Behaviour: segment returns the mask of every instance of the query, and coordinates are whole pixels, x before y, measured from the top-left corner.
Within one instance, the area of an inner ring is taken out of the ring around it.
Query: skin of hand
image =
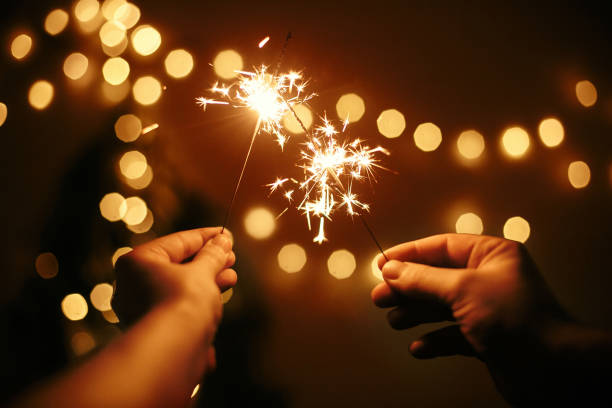
[[[425,323],[451,321],[456,323],[429,333],[410,344],[410,351],[416,359],[454,355],[476,356],[486,363],[498,389],[510,403],[528,404],[553,401],[556,396],[565,403],[578,396],[585,386],[580,379],[596,359],[591,351],[602,350],[609,356],[609,339],[580,326],[568,317],[549,290],[523,245],[516,242],[493,237],[462,234],[443,234],[398,245],[384,252],[390,261],[379,255],[378,261],[384,280],[371,291],[372,299],[377,306],[391,309],[387,315],[390,325],[397,330],[406,329]]]

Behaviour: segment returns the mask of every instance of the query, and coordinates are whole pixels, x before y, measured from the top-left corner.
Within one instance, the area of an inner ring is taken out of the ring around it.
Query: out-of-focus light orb
[[[137,225],[143,222],[147,216],[148,210],[147,206],[144,200],[137,196],[133,196],[126,199],[126,203],[127,209],[124,216],[122,218],[126,225]]]
[[[430,152],[436,150],[442,142],[442,134],[440,128],[436,125],[430,122],[426,122],[428,123],[423,123],[417,126],[415,130],[413,135],[416,146],[421,150],[426,152]]]
[[[300,124],[291,111],[285,113],[283,117],[283,125],[285,129],[292,133],[296,134],[300,134],[305,133]],[[309,108],[301,104],[292,107],[295,113],[302,123],[306,129],[309,129],[313,122],[313,118],[312,113]]]
[[[123,176],[129,179],[135,179],[141,177],[145,172],[147,168],[147,161],[145,155],[138,151],[134,150],[135,151],[128,151],[122,155],[119,161],[119,168]]]
[[[244,224],[246,231],[252,238],[260,240],[270,237],[275,229],[276,223],[273,215],[267,208],[258,207],[250,210],[245,217]]]
[[[82,320],[87,315],[88,311],[88,306],[86,300],[81,294],[73,293],[68,295],[62,300],[61,304],[61,308],[63,313],[68,319],[73,321]]]
[[[505,238],[511,240],[517,241],[522,243],[526,242],[530,235],[530,226],[528,222],[523,218],[519,216],[515,216],[508,219],[505,223],[503,229],[503,233]]]
[[[59,268],[57,259],[53,253],[49,252],[45,252],[38,255],[35,261],[35,268],[39,276],[45,279],[49,279],[56,276]]]
[[[460,215],[456,222],[455,227],[457,233],[476,234],[482,234],[484,228],[483,223],[480,217],[473,213],[466,213],[461,215]]]
[[[130,114],[126,114],[119,117],[114,126],[116,137],[120,140],[127,143],[132,142],[138,139],[141,133],[142,129],[142,124],[140,119],[136,115]]]
[[[575,161],[569,164],[568,171],[568,178],[570,183],[574,188],[579,189],[586,187],[590,183],[591,174],[589,166],[583,161]]]
[[[384,280],[383,279],[382,271],[381,271],[378,266],[378,255],[379,254],[375,255],[371,262],[370,268],[373,276],[380,280]]]
[[[457,149],[461,156],[467,159],[471,160],[476,159],[481,156],[485,148],[485,142],[483,137],[480,133],[475,130],[466,130],[460,134],[457,140]]]
[[[288,244],[282,247],[277,256],[278,266],[284,271],[288,273],[295,273],[301,270],[304,266],[307,260],[306,252],[300,245],[293,243],[292,244]]]
[[[349,251],[345,249],[341,249],[333,252],[328,258],[327,263],[328,270],[331,275],[337,279],[346,279],[352,275],[356,267],[356,261],[354,255]]]
[[[101,84],[102,95],[103,95],[106,102],[112,104],[118,103],[126,98],[132,88],[129,80],[127,80],[118,85],[112,85],[104,80]]]
[[[139,20],[141,16],[140,10],[137,6],[132,3],[124,3],[117,8],[114,13],[114,19],[124,26],[125,29],[129,29],[136,25]]]
[[[8,113],[7,105],[2,102],[0,102],[0,126],[1,126],[5,123]]]
[[[76,52],[69,55],[65,60],[63,66],[63,71],[65,75],[69,78],[73,80],[77,80],[83,77],[87,71],[88,65],[88,60],[86,56],[80,53]]]
[[[347,120],[348,117],[348,123],[353,123],[359,121],[365,112],[365,104],[363,99],[358,95],[354,93],[350,93],[341,96],[336,104],[336,111],[338,116],[343,122]]]
[[[161,84],[155,77],[151,76],[143,76],[145,77],[138,78],[134,84],[132,90],[134,98],[137,102],[143,105],[151,105],[158,101],[161,96],[162,92],[162,88]]]
[[[240,54],[233,50],[225,50],[218,53],[213,62],[214,72],[215,70],[216,75],[224,79],[230,79],[235,77],[239,74],[235,71],[243,70],[243,62],[242,58]]]
[[[152,227],[154,223],[154,217],[152,212],[148,209],[145,217],[141,223],[134,225],[127,225],[127,228],[131,231],[137,234],[142,234],[148,232]]]
[[[139,190],[143,189],[149,186],[153,179],[153,170],[151,166],[147,165],[146,169],[143,175],[137,178],[133,179],[126,178],[125,181],[127,185],[134,189]]]
[[[581,104],[585,107],[591,107],[596,103],[598,95],[597,94],[597,90],[594,84],[587,80],[582,80],[577,83],[575,87],[576,96],[580,104]]]
[[[234,292],[233,289],[234,288],[229,288],[229,289],[222,293],[221,295],[222,303],[225,304],[229,302],[232,297]]]
[[[170,76],[177,79],[186,77],[190,74],[193,69],[194,65],[194,61],[192,55],[187,51],[183,49],[177,49],[170,52],[167,56],[164,62],[166,72]]]
[[[111,310],[111,300],[113,293],[113,288],[111,284],[105,283],[100,283],[95,286],[92,290],[90,294],[90,300],[92,304],[97,310],[102,311],[106,311]]]
[[[384,137],[391,138],[396,138],[400,136],[403,132],[405,130],[406,124],[404,115],[396,109],[389,109],[382,112],[379,116],[377,120],[377,126],[378,130]]]
[[[525,130],[520,127],[512,127],[507,129],[506,129],[502,137],[502,145],[505,151],[510,157],[514,158],[518,158],[524,155],[527,151],[530,145],[530,139],[528,134]]]
[[[72,336],[70,341],[73,352],[78,356],[85,355],[94,348],[96,344],[94,339],[90,333],[86,331],[78,331]]]
[[[102,312],[103,317],[107,322],[115,324],[120,322],[118,321],[120,321],[118,317],[112,309],[105,311]]]
[[[128,208],[127,206],[126,199],[119,193],[114,192],[105,195],[101,200],[99,204],[100,213],[103,217],[109,221],[113,222],[118,221],[123,218],[126,214]]]
[[[47,33],[54,36],[60,33],[64,30],[68,23],[69,19],[69,14],[65,11],[61,9],[53,9],[46,17],[44,23],[44,28]]]
[[[111,260],[113,267],[114,267],[119,257],[128,253],[132,251],[134,249],[130,247],[119,247],[113,254],[111,258]]]
[[[23,33],[18,35],[12,40],[11,45],[11,53],[14,58],[18,60],[24,59],[28,55],[31,50],[33,41],[29,35]]]
[[[120,57],[114,57],[108,59],[104,64],[102,68],[104,78],[109,84],[114,85],[119,85],[125,81],[129,75],[130,69],[129,65],[127,61]]]
[[[194,398],[198,392],[200,387],[200,386],[198,383],[194,388],[193,390],[190,398]]]
[[[52,101],[54,94],[54,90],[53,85],[49,82],[45,80],[39,80],[34,83],[29,89],[28,98],[30,105],[34,108],[38,110],[42,110],[48,107]]]
[[[79,0],[76,4],[74,9],[74,13],[77,20],[81,22],[87,22],[93,20],[96,16],[100,8],[99,2],[96,0]]]
[[[114,47],[120,44],[126,37],[126,32],[124,28],[120,24],[113,20],[105,22],[100,29],[99,34],[100,39],[103,45],[110,47]]]
[[[132,32],[131,38],[132,46],[137,53],[141,55],[146,56],[153,54],[161,45],[161,34],[153,27],[149,25],[141,25]]]
[[[544,145],[548,147],[555,147],[560,145],[564,139],[564,130],[563,126],[559,120],[555,118],[546,118],[540,122],[538,130],[540,138]]]
[[[102,43],[101,42],[102,49],[105,54],[110,57],[116,57],[121,55],[127,48],[129,42],[127,38],[127,36],[124,36],[120,43],[114,46],[107,46],[106,44]]]
[[[107,20],[114,20],[116,11],[122,6],[127,3],[127,0],[105,0],[102,5],[101,9],[103,17]]]

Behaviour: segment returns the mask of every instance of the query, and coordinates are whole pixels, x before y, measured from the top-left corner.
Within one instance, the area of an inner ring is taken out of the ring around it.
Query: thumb
[[[231,252],[232,244],[229,238],[225,234],[220,234],[211,239],[201,248],[193,259],[192,264],[204,267],[205,270],[210,273],[213,278],[226,267],[227,259]]]

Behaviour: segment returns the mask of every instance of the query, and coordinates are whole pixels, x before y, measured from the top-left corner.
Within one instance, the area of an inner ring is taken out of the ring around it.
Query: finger
[[[475,356],[476,352],[462,334],[458,325],[452,325],[429,333],[414,342],[410,345],[410,351],[415,358],[426,359],[444,356],[458,355],[471,356]]]
[[[217,366],[216,354],[216,350],[214,346],[211,345],[208,349],[207,360],[206,372],[209,373],[215,371]]]
[[[237,282],[237,275],[235,271],[231,269],[225,269],[218,274],[215,279],[216,283],[219,288],[221,292],[223,292],[235,286]]]
[[[376,306],[383,308],[395,306],[401,303],[402,296],[392,289],[386,282],[380,282],[371,292],[371,296],[372,300]]]
[[[391,327],[397,330],[401,330],[411,328],[421,324],[445,321],[450,321],[454,320],[450,308],[438,302],[430,300],[422,300],[419,299],[406,302],[388,312],[387,317],[389,323]]]
[[[209,273],[212,278],[215,278],[217,274],[223,270],[228,261],[231,252],[231,242],[228,236],[224,234],[217,234],[214,238],[209,240],[198,252],[191,263],[189,265],[201,267]]]
[[[236,256],[234,252],[232,251],[231,250],[227,258],[226,263],[224,266],[225,268],[229,268],[233,266],[234,265],[236,260]]]
[[[463,270],[459,269],[445,268],[440,268],[408,262],[400,262],[396,260],[391,260],[385,264],[382,270],[383,277],[390,288],[403,296],[414,297],[419,297],[426,296],[435,298],[449,305],[454,301],[454,290]]]

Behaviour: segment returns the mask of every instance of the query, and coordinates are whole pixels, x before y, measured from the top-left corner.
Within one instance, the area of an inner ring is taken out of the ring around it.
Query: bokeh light
[[[116,57],[121,55],[127,48],[129,42],[126,36],[124,36],[120,43],[114,46],[107,46],[107,45],[103,43],[101,44],[103,52],[108,56],[111,57]]]
[[[142,124],[140,119],[136,115],[130,114],[126,114],[119,117],[115,123],[114,127],[115,131],[116,137],[120,140],[127,143],[132,142],[138,139],[141,133],[142,129]]]
[[[61,307],[62,311],[66,318],[74,321],[81,320],[87,316],[88,310],[88,306],[86,301],[84,297],[80,294],[76,293],[72,293],[64,297],[61,303]]]
[[[125,179],[126,184],[130,187],[134,189],[139,190],[143,189],[149,186],[153,179],[153,170],[151,166],[147,165],[145,172],[140,177],[132,179],[128,178]]]
[[[214,60],[213,65],[215,73],[220,77],[224,79],[230,79],[235,77],[239,74],[235,71],[243,70],[243,61],[241,56],[236,51],[232,50],[225,50],[218,53]]]
[[[28,35],[23,33],[18,35],[12,40],[10,48],[11,49],[11,53],[14,58],[18,60],[24,59],[30,52],[32,47],[32,42],[33,44],[32,38]]]
[[[485,142],[483,137],[480,133],[475,130],[466,130],[460,134],[457,140],[457,148],[460,155],[466,159],[472,160],[476,159],[481,156],[485,148]]]
[[[142,234],[148,232],[152,227],[154,223],[154,217],[152,212],[148,209],[145,217],[141,223],[134,225],[127,225],[127,228],[131,231],[137,234]]]
[[[288,273],[294,273],[300,271],[304,266],[307,260],[306,252],[299,244],[291,243],[293,244],[288,244],[282,247],[277,256],[278,266],[284,271]]]
[[[122,25],[125,29],[129,29],[136,25],[139,20],[141,16],[140,9],[132,3],[125,2],[118,7],[117,7],[113,14],[113,18]]]
[[[124,82],[127,78],[129,74],[130,70],[129,65],[127,61],[120,57],[114,57],[108,59],[104,64],[102,70],[105,81],[112,85],[118,85]]]
[[[505,238],[523,243],[526,242],[530,235],[531,230],[528,221],[523,218],[519,216],[515,216],[508,219],[505,223],[503,229],[503,234]]]
[[[423,124],[418,125],[414,132],[414,140],[417,147],[421,150],[426,152],[430,152],[436,150],[442,142],[442,134],[440,128],[431,122],[421,123]]]
[[[576,95],[579,103],[585,107],[591,107],[596,103],[598,95],[597,94],[597,90],[594,84],[587,80],[582,80],[577,83],[575,87]]]
[[[373,258],[371,262],[370,267],[371,272],[374,277],[380,280],[383,280],[382,271],[379,269],[378,264],[378,254],[373,257]]]
[[[111,20],[115,19],[115,14],[120,7],[127,3],[127,0],[105,0],[101,6],[101,10],[103,17],[107,20]]]
[[[570,183],[574,188],[579,189],[586,187],[590,183],[591,174],[589,166],[583,161],[575,161],[569,164],[568,171],[568,178]]]
[[[85,331],[77,331],[71,338],[70,343],[73,351],[75,355],[80,356],[86,354],[93,349],[96,345],[95,341],[93,337],[89,332]]]
[[[143,222],[147,216],[148,210],[147,206],[144,200],[136,196],[126,198],[125,202],[127,207],[125,214],[122,218],[126,225],[131,226],[137,225]]]
[[[234,288],[229,288],[229,289],[222,293],[221,296],[222,303],[225,304],[229,302],[232,297],[234,292],[233,289]]]
[[[101,89],[104,101],[110,104],[115,104],[125,99],[129,93],[132,88],[129,80],[127,80],[118,85],[112,85],[106,81],[102,81],[101,85]]]
[[[96,0],[79,0],[76,4],[74,9],[74,13],[77,20],[81,22],[88,22],[94,19],[97,15],[100,8],[99,2]]]
[[[8,112],[8,110],[7,105],[2,102],[0,102],[0,126],[2,126],[5,122],[7,118]]]
[[[112,309],[109,310],[101,312],[103,317],[107,322],[115,324],[120,322],[118,321],[120,321],[118,317]]]
[[[153,27],[149,25],[141,25],[132,32],[131,39],[132,46],[137,53],[141,55],[146,56],[153,54],[161,45],[161,34]]]
[[[125,198],[119,193],[114,192],[105,195],[100,201],[99,206],[100,212],[103,217],[109,221],[113,222],[118,221],[124,217],[127,211],[127,204]]]
[[[119,247],[113,254],[111,258],[111,260],[113,267],[114,267],[119,257],[132,251],[134,249],[130,247]]]
[[[87,70],[88,66],[88,60],[86,56],[80,53],[76,52],[69,55],[65,60],[63,66],[63,71],[66,76],[72,80],[76,80],[82,78],[85,74]]]
[[[563,126],[559,120],[553,117],[549,118],[543,119],[540,123],[538,128],[539,136],[544,145],[548,147],[555,147],[560,145],[564,139],[564,130]]]
[[[354,255],[349,251],[345,249],[341,249],[333,252],[328,258],[327,263],[328,270],[331,275],[337,279],[346,279],[352,275],[356,267],[356,261]]]
[[[28,95],[28,101],[32,107],[38,110],[42,110],[48,107],[52,101],[54,94],[54,90],[53,85],[49,82],[45,80],[39,80],[34,83],[30,88]]]
[[[530,145],[530,139],[528,134],[525,130],[520,127],[512,127],[505,130],[502,137],[502,145],[505,151],[510,157],[514,158],[518,158],[524,155],[527,151]]]
[[[135,151],[128,151],[122,155],[119,161],[119,167],[121,174],[125,177],[129,179],[135,179],[141,177],[145,172],[147,168],[147,161],[145,155],[138,151],[134,150]]]
[[[246,215],[244,221],[244,226],[248,234],[255,239],[264,239],[269,237],[274,231],[276,222],[272,213],[266,208],[259,207],[250,210]]]
[[[54,36],[60,33],[64,30],[67,25],[69,20],[69,16],[67,12],[61,9],[55,9],[50,12],[45,19],[44,24],[44,28],[47,33]]]
[[[343,121],[347,121],[347,117],[349,123],[353,123],[359,121],[365,112],[365,104],[363,99],[358,95],[354,93],[350,93],[341,96],[338,101],[336,105],[336,110],[338,117]]]
[[[45,279],[49,279],[54,277],[57,275],[59,266],[56,256],[50,252],[46,252],[38,255],[35,261],[35,268],[39,276]]]
[[[187,51],[183,49],[177,49],[170,52],[165,59],[164,63],[165,69],[168,75],[174,78],[183,78],[189,75],[193,69],[194,65],[194,61],[192,55]]]
[[[455,226],[456,233],[477,234],[482,234],[484,228],[483,223],[480,217],[472,212],[460,215],[457,220]]]
[[[198,383],[194,388],[193,390],[190,398],[194,398],[198,392],[200,387],[200,386]]]
[[[151,76],[143,76],[145,77],[138,78],[134,84],[132,90],[134,98],[137,102],[143,105],[151,105],[158,101],[160,97],[162,92],[162,88],[161,84],[155,77]]]
[[[113,293],[113,288],[111,284],[105,283],[100,283],[95,286],[92,290],[90,294],[90,300],[92,304],[97,310],[102,311],[106,311],[111,310],[111,300]]]
[[[306,129],[309,129],[313,121],[313,117],[312,113],[309,108],[301,104],[299,104],[292,107],[295,113],[300,120]],[[287,131],[296,134],[300,134],[305,133],[300,124],[291,111],[288,112],[286,112],[283,118],[283,125]]]
[[[102,44],[108,47],[114,47],[118,45],[124,41],[126,37],[126,32],[123,26],[119,23],[113,20],[105,22],[100,29],[99,34],[100,39]]]
[[[389,109],[382,112],[379,116],[377,120],[377,127],[379,132],[384,136],[388,138],[396,138],[400,136],[403,132],[405,130],[406,124],[404,115],[399,111],[395,109]]]

